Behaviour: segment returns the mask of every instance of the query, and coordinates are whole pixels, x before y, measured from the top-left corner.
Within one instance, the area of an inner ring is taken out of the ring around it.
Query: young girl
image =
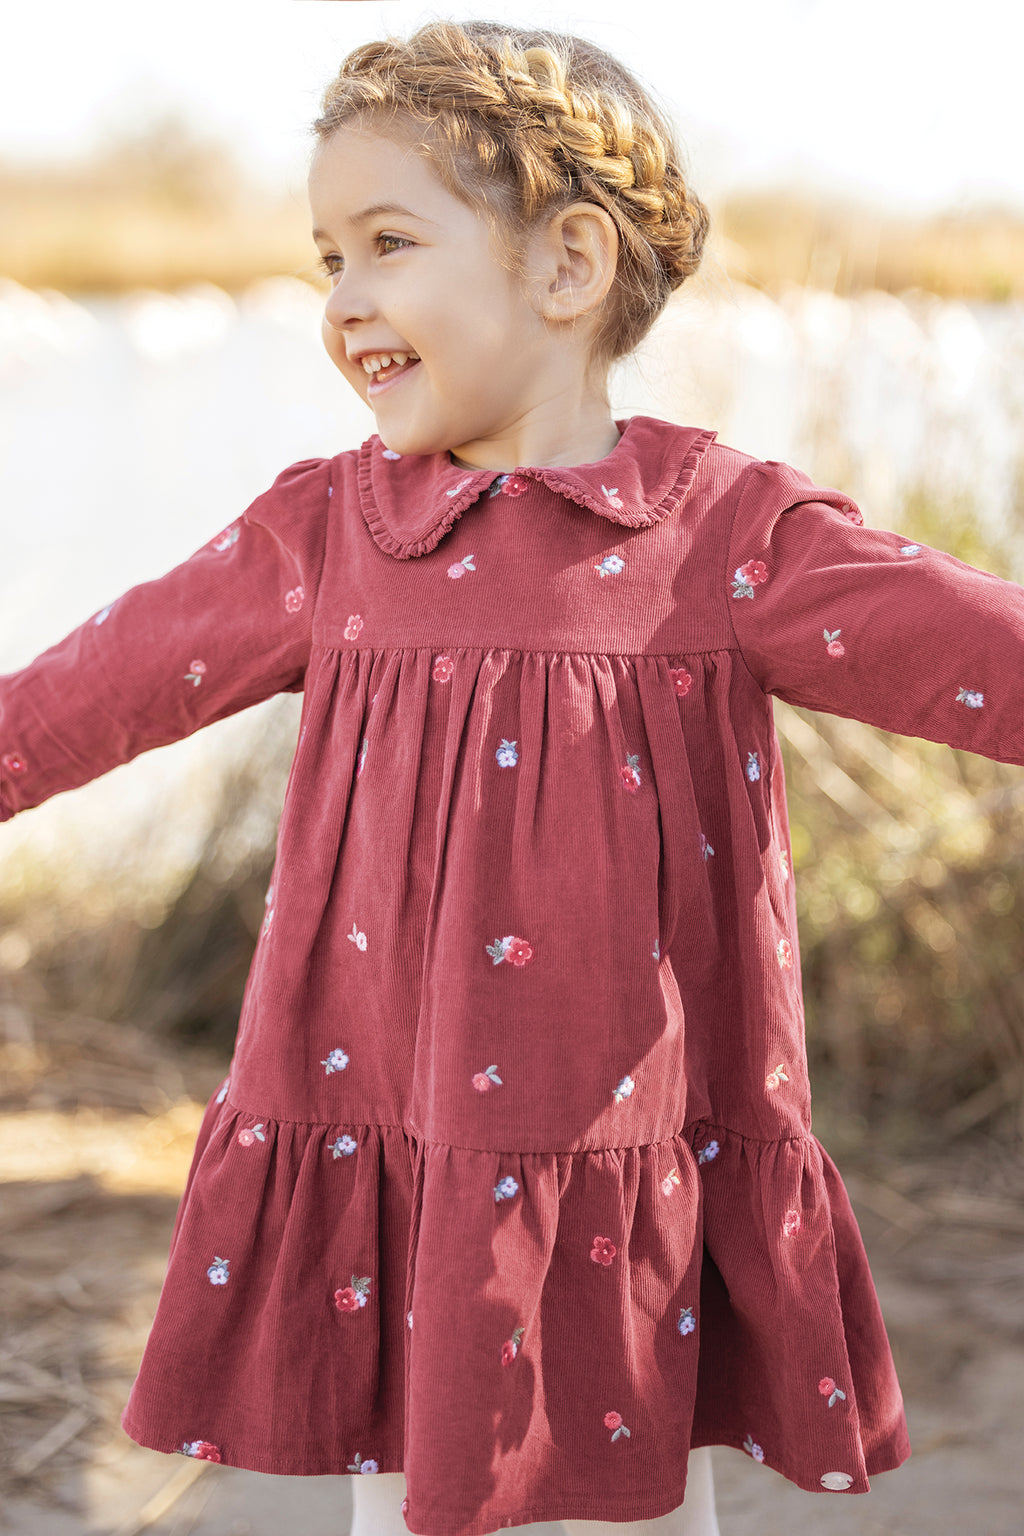
[[[608,365],[631,352],[700,257],[707,215],[684,181],[671,129],[626,69],[584,40],[481,23],[438,24],[354,51],[327,93],[309,180],[316,240],[332,284],[322,330],[332,361],[375,412],[378,434],[331,459],[299,462],[181,568],[129,593],[2,685],[0,811],[5,817],[280,690],[304,690],[303,721],[280,827],[278,855],[230,1072],[208,1109],[173,1239],[168,1278],[123,1425],[142,1445],[276,1474],[356,1474],[356,1532],[470,1536],[531,1522],[692,1536],[716,1532],[706,1446],[732,1445],[810,1492],[857,1493],[909,1454],[899,1389],[862,1245],[839,1175],[811,1133],[792,871],[771,696],[1024,763],[1024,719],[1013,677],[1024,656],[1022,591],[891,533],[866,529],[853,502],[781,464],[760,462],[715,442],[715,433],[609,412]]]

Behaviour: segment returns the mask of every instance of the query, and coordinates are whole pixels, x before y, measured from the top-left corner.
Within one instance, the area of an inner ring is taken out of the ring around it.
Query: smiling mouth
[[[405,363],[398,365],[391,363],[384,369],[379,370],[370,377],[368,385],[368,395],[372,396],[377,394],[399,379],[412,371],[415,367],[419,366],[420,359],[409,359]]]

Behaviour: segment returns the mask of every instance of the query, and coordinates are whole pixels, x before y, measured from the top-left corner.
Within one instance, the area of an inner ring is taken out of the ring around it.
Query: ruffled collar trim
[[[469,470],[452,462],[449,454],[399,456],[385,448],[377,434],[366,440],[358,451],[358,484],[362,513],[373,537],[382,550],[402,560],[431,552],[467,509],[484,496],[500,494],[508,480],[535,480],[602,517],[628,528],[642,528],[660,521],[680,507],[692,483],[699,461],[716,436],[714,432],[680,426],[652,417],[636,416],[616,422],[621,435],[614,449],[603,460],[580,466],[520,467],[510,475],[497,475],[491,470]]]

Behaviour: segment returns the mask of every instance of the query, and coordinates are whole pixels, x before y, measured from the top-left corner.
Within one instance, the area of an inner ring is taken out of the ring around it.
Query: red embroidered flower
[[[250,1129],[241,1129],[238,1134],[237,1139],[240,1145],[245,1146],[250,1146],[254,1144],[256,1139],[254,1132]]]
[[[301,585],[291,590],[285,595],[285,608],[288,613],[295,613],[299,611],[303,605],[304,599],[304,589]]]
[[[472,1079],[472,1085],[478,1092],[488,1092],[491,1086],[491,1080],[487,1073],[476,1073]]]
[[[777,956],[780,967],[784,969],[788,969],[792,968],[793,962],[793,953],[791,943],[784,938],[779,941],[777,948]]]
[[[768,577],[766,564],[758,560],[750,560],[740,567],[737,573],[748,585],[755,586],[764,583]]]
[[[687,695],[692,685],[692,676],[686,668],[669,669],[669,674],[673,680],[674,687],[678,696],[683,697]]]
[[[16,752],[7,752],[0,760],[0,767],[12,774],[21,774],[27,770],[27,762]]]
[[[793,1237],[801,1230],[802,1220],[800,1214],[796,1209],[789,1209],[785,1214],[783,1225],[783,1230],[786,1237]]]
[[[501,1359],[503,1366],[509,1366],[514,1362],[517,1352],[515,1345],[510,1339],[502,1345],[501,1355]]]
[[[221,1463],[221,1456],[219,1448],[211,1443],[202,1441],[192,1442],[191,1454],[194,1458],[216,1463]]]
[[[435,658],[432,674],[433,680],[441,682],[445,682],[450,679],[454,671],[454,662],[449,656],[444,655]]]
[[[352,641],[356,640],[364,624],[363,618],[358,614],[354,614],[349,616],[347,624],[343,633],[345,639]]]
[[[835,1390],[835,1384],[834,1380],[828,1377],[824,1377],[819,1381],[818,1388],[819,1393],[824,1396],[830,1396]]]
[[[634,769],[628,765],[625,765],[620,768],[620,776],[623,788],[630,793],[636,793],[639,786],[636,777]]]
[[[605,1414],[603,1422],[606,1428],[613,1429],[619,1428],[623,1422],[621,1414],[612,1411]]]
[[[336,1291],[334,1296],[335,1304],[339,1310],[351,1312],[359,1310],[359,1301],[355,1290],[350,1286]]]
[[[853,504],[845,502],[840,509],[843,516],[856,526],[861,526],[863,523],[863,516],[859,509]]]
[[[590,1254],[591,1260],[606,1266],[610,1266],[617,1252],[616,1246],[607,1238],[595,1236]]]
[[[532,946],[520,938],[513,937],[505,952],[505,959],[515,965],[521,967],[527,964],[533,953]]]
[[[529,488],[529,482],[526,478],[510,475],[504,481],[502,488],[503,494],[511,496],[518,496],[526,492]]]

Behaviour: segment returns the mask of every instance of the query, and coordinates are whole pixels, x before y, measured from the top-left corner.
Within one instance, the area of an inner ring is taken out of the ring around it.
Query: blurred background
[[[13,671],[128,587],[174,566],[233,519],[289,462],[357,445],[374,421],[321,354],[319,281],[303,186],[321,90],[352,46],[442,16],[478,16],[583,33],[630,64],[678,123],[694,185],[713,211],[705,268],[677,294],[641,352],[612,376],[615,414],[647,413],[717,429],[722,440],[764,458],[786,460],[857,498],[866,519],[1017,581],[1024,579],[1024,142],[1018,75],[1024,20],[1001,0],[975,0],[968,27],[953,4],[863,0],[854,13],[830,0],[717,0],[714,6],[489,4],[427,10],[408,0],[182,1],[167,15],[113,0],[82,7],[59,0],[5,22],[0,92],[0,671]],[[141,1349],[202,1103],[224,1076],[264,897],[299,705],[287,696],[220,724],[6,824],[0,836],[0,1250],[9,1341],[0,1352],[0,1435],[10,1528],[20,1532],[275,1531],[274,1516],[226,1505],[192,1487],[204,1469],[139,1452],[129,1471],[113,1426]],[[919,1485],[875,1528],[834,1500],[822,1530],[1018,1529],[1013,1467],[997,1454],[1009,1387],[991,1360],[1021,1346],[1024,1096],[1024,774],[961,752],[778,706],[789,783],[816,1129],[846,1171],[890,1317],[903,1381],[917,1384],[933,1452],[928,1493],[948,1512],[985,1481],[985,1523],[921,1524]],[[791,1528],[785,1489],[767,1514],[743,1467],[726,1489],[729,1534]],[[980,1471],[940,1404],[971,1399],[974,1425],[994,1460]],[[960,1342],[943,1367],[927,1345],[940,1321]]]

